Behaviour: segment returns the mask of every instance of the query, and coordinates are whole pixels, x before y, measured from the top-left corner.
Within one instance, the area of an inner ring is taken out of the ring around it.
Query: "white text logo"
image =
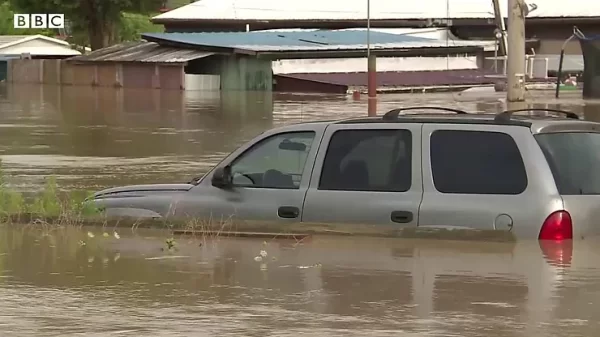
[[[48,28],[53,29],[64,28],[64,14],[14,14],[13,20],[14,22],[14,28],[17,29],[21,28],[24,29],[31,28],[44,29]]]

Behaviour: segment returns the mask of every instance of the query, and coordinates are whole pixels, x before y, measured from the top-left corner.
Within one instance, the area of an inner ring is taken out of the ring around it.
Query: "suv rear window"
[[[562,133],[551,133],[534,135],[545,156],[552,171],[559,193],[563,195],[589,195],[600,194],[600,133],[578,132],[566,132]]]
[[[431,168],[435,187],[440,193],[465,194],[487,194],[514,195],[522,193],[526,188],[528,183],[526,171],[521,154],[513,138],[506,133],[487,131],[439,130],[433,132],[430,139]]]

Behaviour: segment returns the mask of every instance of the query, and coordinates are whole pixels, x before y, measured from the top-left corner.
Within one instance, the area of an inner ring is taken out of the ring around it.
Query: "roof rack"
[[[393,120],[397,119],[400,114],[405,111],[414,110],[436,110],[440,111],[453,112],[457,114],[468,114],[467,112],[462,110],[450,108],[443,107],[427,106],[419,107],[421,106],[415,106],[413,107],[399,108],[391,110],[383,115],[382,120]]]
[[[572,112],[567,111],[563,110],[546,108],[525,108],[523,109],[507,110],[496,115],[494,119],[497,122],[505,122],[510,121],[513,114],[517,112],[536,111],[552,112],[556,113],[563,114],[569,119],[575,119],[579,120],[580,119],[578,115]]]

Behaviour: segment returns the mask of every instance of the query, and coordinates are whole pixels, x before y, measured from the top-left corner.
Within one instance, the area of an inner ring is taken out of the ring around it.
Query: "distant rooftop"
[[[365,20],[367,16],[366,0],[314,0],[292,1],[257,0],[201,0],[154,17],[153,22],[162,23],[181,21],[217,21],[221,20],[254,22],[263,20],[282,21],[305,20],[326,21]],[[410,1],[371,0],[370,16],[372,20],[412,20],[461,19],[490,19],[494,18],[492,0],[432,0]],[[600,17],[600,1],[586,0],[535,0],[526,2],[531,6],[535,4],[537,8],[529,13],[528,18],[585,18]],[[505,18],[508,0],[499,0]]]
[[[10,55],[20,55],[25,53],[34,56],[38,55],[41,56],[67,56],[80,55],[81,53],[76,50],[72,49],[69,43],[60,39],[39,35],[0,35],[0,54],[5,56]]]
[[[308,30],[237,32],[205,33],[150,33],[142,35],[145,40],[159,43],[178,44],[189,47],[209,48],[213,47],[231,49],[240,52],[256,53],[289,52],[317,52],[321,51],[340,52],[366,49],[367,33],[365,29],[350,29],[346,30]],[[448,50],[459,49],[474,51],[483,48],[482,43],[477,41],[443,41],[404,34],[395,34],[372,31],[370,35],[371,48],[375,52],[382,50],[399,50],[431,48],[444,48]]]
[[[88,54],[70,58],[69,61],[76,62],[130,62],[153,63],[184,63],[189,61],[206,57],[214,54],[206,52],[190,49],[177,48],[161,46],[156,43],[150,42],[126,42],[124,43],[96,50]]]

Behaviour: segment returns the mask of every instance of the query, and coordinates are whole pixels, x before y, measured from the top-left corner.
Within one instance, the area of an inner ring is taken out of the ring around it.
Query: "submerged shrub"
[[[92,192],[86,191],[73,191],[65,193],[60,191],[57,185],[56,178],[51,176],[47,178],[42,191],[26,199],[22,193],[10,189],[6,182],[6,177],[0,158],[0,213],[6,218],[8,218],[26,213],[41,217],[59,217],[73,219],[78,219],[82,216],[91,216],[99,213],[98,209],[91,203],[85,200],[92,195]]]

